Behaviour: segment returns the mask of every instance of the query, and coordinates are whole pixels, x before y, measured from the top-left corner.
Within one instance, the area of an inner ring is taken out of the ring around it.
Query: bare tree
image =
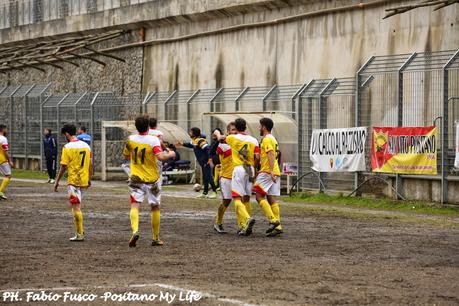
[[[435,6],[434,11],[438,10],[456,3],[459,3],[459,0],[425,0],[416,4],[408,5],[401,6],[388,9],[386,9],[387,14],[386,15],[383,19],[384,19],[400,14],[407,12],[411,10],[423,7],[428,7]]]

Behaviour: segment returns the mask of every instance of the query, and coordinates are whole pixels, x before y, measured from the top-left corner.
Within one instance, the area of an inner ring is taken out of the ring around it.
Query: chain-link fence
[[[426,179],[441,182],[443,199],[447,197],[448,181],[459,180],[459,174],[454,167],[456,129],[455,122],[459,120],[459,51],[432,52],[371,57],[354,76],[343,78],[315,79],[303,84],[259,87],[208,89],[149,93],[124,96],[109,92],[90,93],[46,94],[47,85],[23,86],[8,86],[0,89],[0,120],[9,126],[12,156],[20,158],[42,157],[41,136],[43,128],[47,127],[57,132],[64,121],[86,126],[92,136],[96,170],[100,168],[101,121],[130,121],[141,112],[157,117],[159,121],[172,123],[185,132],[191,127],[198,125],[207,136],[216,127],[225,128],[222,116],[208,116],[208,114],[222,114],[260,112],[276,112],[294,120],[289,132],[299,139],[296,146],[284,146],[292,160],[283,161],[298,163],[298,176],[312,172],[309,156],[311,135],[314,129],[367,126],[369,133],[374,126],[417,126],[438,125],[439,133],[438,176],[383,175],[396,178],[396,187],[402,195],[402,178]],[[366,149],[367,173],[317,173],[300,180],[299,188],[306,189],[351,190],[361,182],[365,176],[371,175],[370,158],[371,141],[368,136]],[[127,135],[121,128],[110,128],[106,134],[109,146],[107,159],[108,167],[119,167],[122,143]],[[64,139],[59,138],[59,145],[63,145]]]

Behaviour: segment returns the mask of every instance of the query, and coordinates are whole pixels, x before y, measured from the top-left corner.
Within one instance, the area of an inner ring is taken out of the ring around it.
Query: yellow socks
[[[277,221],[277,219],[275,216],[269,203],[266,199],[264,199],[259,202],[259,203],[265,215],[269,222],[272,222],[270,223]]]
[[[251,201],[244,203],[247,213],[251,216],[252,214],[252,204],[249,202]]]
[[[133,234],[138,232],[139,224],[139,209],[136,207],[131,207],[130,213],[131,229]]]
[[[228,206],[225,206],[225,204],[221,203],[218,209],[217,215],[215,223],[218,225],[221,225],[222,223],[223,217],[226,210]]]
[[[247,221],[250,217],[246,209],[246,206],[240,201],[242,200],[236,200],[234,201],[237,218],[237,222],[240,229],[244,229],[246,225]]]
[[[277,202],[271,205],[271,209],[276,219],[280,222],[280,208],[278,203]],[[281,229],[282,229],[282,226],[280,225],[276,228]]]
[[[159,240],[160,222],[160,211],[159,209],[151,212],[151,219],[153,236],[152,237],[153,240]]]
[[[74,217],[74,222],[76,230],[76,232],[80,235],[84,234],[83,233],[83,216],[81,210],[76,211],[76,210],[72,208],[72,212]]]
[[[0,186],[0,192],[3,192],[6,188],[8,185],[10,181],[10,177],[4,177],[4,178]]]

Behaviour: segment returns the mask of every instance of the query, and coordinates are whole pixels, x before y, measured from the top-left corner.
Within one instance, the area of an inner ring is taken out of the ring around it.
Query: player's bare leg
[[[136,244],[139,238],[139,232],[138,234],[139,224],[139,215],[140,203],[134,202],[135,203],[131,203],[130,215],[131,229],[132,233],[131,237],[129,241],[129,247],[136,247]]]

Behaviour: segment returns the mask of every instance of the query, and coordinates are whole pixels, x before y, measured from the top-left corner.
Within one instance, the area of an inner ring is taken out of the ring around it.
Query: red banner
[[[407,174],[437,174],[437,147],[438,131],[434,125],[429,127],[374,127],[372,136],[371,164],[373,172],[377,172]]]

